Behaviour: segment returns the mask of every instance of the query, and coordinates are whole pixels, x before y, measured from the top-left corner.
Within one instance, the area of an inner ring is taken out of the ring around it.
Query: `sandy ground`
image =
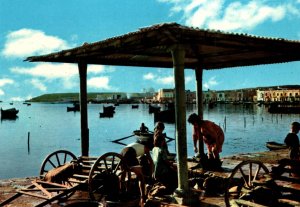
[[[235,166],[244,160],[255,160],[260,161],[266,165],[270,170],[271,167],[276,165],[278,160],[285,158],[287,158],[288,152],[287,150],[280,150],[276,151],[269,151],[265,152],[253,153],[241,154],[233,156],[223,158],[223,166],[224,172],[212,172],[217,176],[224,177],[228,177]],[[0,180],[0,202],[15,194],[17,190],[27,186],[31,184],[31,181],[37,178],[16,178],[14,179]],[[223,195],[213,196],[209,196],[205,195],[203,191],[198,190],[200,203],[196,206],[209,207],[225,207],[224,199]],[[29,207],[34,206],[40,203],[42,199],[39,199],[22,195],[6,206],[11,207]],[[84,201],[88,197],[86,192],[81,191],[77,191],[68,201],[63,203],[59,203],[53,202],[52,204],[46,205],[47,207],[51,206],[54,207],[65,206],[69,202],[80,201]],[[182,205],[165,203],[161,202],[159,206],[184,206]],[[79,205],[82,207],[93,206],[91,205]],[[194,164],[189,164],[190,166]]]

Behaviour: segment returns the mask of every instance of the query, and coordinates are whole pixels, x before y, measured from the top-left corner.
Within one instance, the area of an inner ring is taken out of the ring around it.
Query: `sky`
[[[41,55],[59,51],[79,46],[86,42],[90,43],[136,31],[140,28],[167,22],[174,22],[184,25],[204,29],[218,30],[233,33],[245,33],[257,36],[300,40],[300,0],[156,0],[20,0],[0,0],[0,101],[22,101],[48,93],[60,93],[79,92],[79,79],[78,68],[76,64],[48,63],[32,63],[24,61],[29,56]],[[88,65],[88,92],[125,92],[132,93],[153,90],[157,91],[161,88],[174,88],[173,70],[162,68],[148,68]],[[220,70],[203,70],[203,90],[226,90],[257,87],[283,85],[299,85],[300,61],[288,63],[224,69]],[[185,70],[186,89],[196,91],[195,78],[193,70]]]

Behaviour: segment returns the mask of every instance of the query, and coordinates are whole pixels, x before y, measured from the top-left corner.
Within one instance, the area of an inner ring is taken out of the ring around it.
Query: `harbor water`
[[[0,127],[0,179],[20,177],[38,176],[40,167],[43,160],[47,155],[59,149],[65,149],[70,151],[79,157],[81,153],[80,128],[80,112],[67,112],[67,106],[71,106],[71,104],[63,104],[33,103],[29,106],[22,103],[15,103],[11,106],[9,103],[1,102],[0,107],[5,109],[14,107],[20,111],[16,120],[1,120]],[[266,151],[265,143],[268,141],[275,141],[282,142],[284,138],[289,131],[291,122],[300,120],[300,116],[295,114],[269,114],[265,106],[258,106],[255,104],[240,105],[224,104],[219,104],[212,109],[204,107],[204,118],[213,121],[222,127],[225,133],[225,140],[221,156],[227,156],[240,153]],[[131,104],[121,104],[116,107],[113,118],[100,118],[98,113],[103,111],[103,104],[88,104],[88,117],[90,141],[90,156],[99,156],[107,152],[120,152],[124,146],[110,142],[117,139],[130,136],[134,130],[138,129],[142,121],[152,131],[155,125],[153,114],[149,114],[148,105],[140,103],[138,109],[132,109]],[[194,156],[192,140],[192,126],[187,123],[187,141],[188,157]],[[168,137],[175,138],[175,124],[165,123],[165,131]],[[196,105],[187,105],[187,116],[197,111]],[[168,143],[170,152],[175,152],[175,141]],[[135,141],[136,137],[133,136],[122,141],[127,144]]]

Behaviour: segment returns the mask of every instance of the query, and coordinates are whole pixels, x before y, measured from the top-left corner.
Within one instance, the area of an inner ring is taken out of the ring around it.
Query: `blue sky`
[[[215,29],[227,32],[246,33],[260,36],[300,40],[300,0],[244,0],[238,1],[230,0],[131,0],[125,1],[117,0],[9,0],[0,0],[0,101],[21,101],[47,93],[79,92],[79,81],[77,65],[72,64],[31,63],[22,61],[29,56],[45,54],[82,45],[85,42],[93,42],[135,31],[142,27],[165,22],[175,22],[184,25],[207,29]],[[141,92],[149,89],[174,88],[173,69],[123,67],[111,66],[88,65],[88,92]],[[204,89],[223,90],[263,86],[299,84],[300,61],[284,64],[278,64],[208,71],[204,70],[203,79]],[[195,90],[194,71],[185,70],[186,89]]]

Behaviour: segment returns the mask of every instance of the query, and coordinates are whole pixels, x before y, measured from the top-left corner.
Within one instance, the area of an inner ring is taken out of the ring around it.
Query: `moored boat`
[[[288,147],[287,145],[283,143],[279,143],[274,141],[268,141],[270,142],[266,142],[266,147],[270,150],[276,150],[283,149],[287,149]]]
[[[149,104],[149,113],[153,113],[158,112],[162,109],[161,108],[160,106],[157,106]]]
[[[139,106],[137,103],[136,105],[132,105],[132,109],[136,109],[140,107]]]
[[[12,108],[4,110],[1,108],[1,119],[11,119],[16,118],[19,111],[20,110],[15,109],[17,108]]]
[[[168,110],[161,111],[154,113],[154,122],[158,122],[159,121],[169,123],[175,123],[175,109],[166,109]]]
[[[72,107],[67,107],[67,112],[72,111],[77,112],[75,111],[80,111],[80,104],[78,103],[74,103]]]

